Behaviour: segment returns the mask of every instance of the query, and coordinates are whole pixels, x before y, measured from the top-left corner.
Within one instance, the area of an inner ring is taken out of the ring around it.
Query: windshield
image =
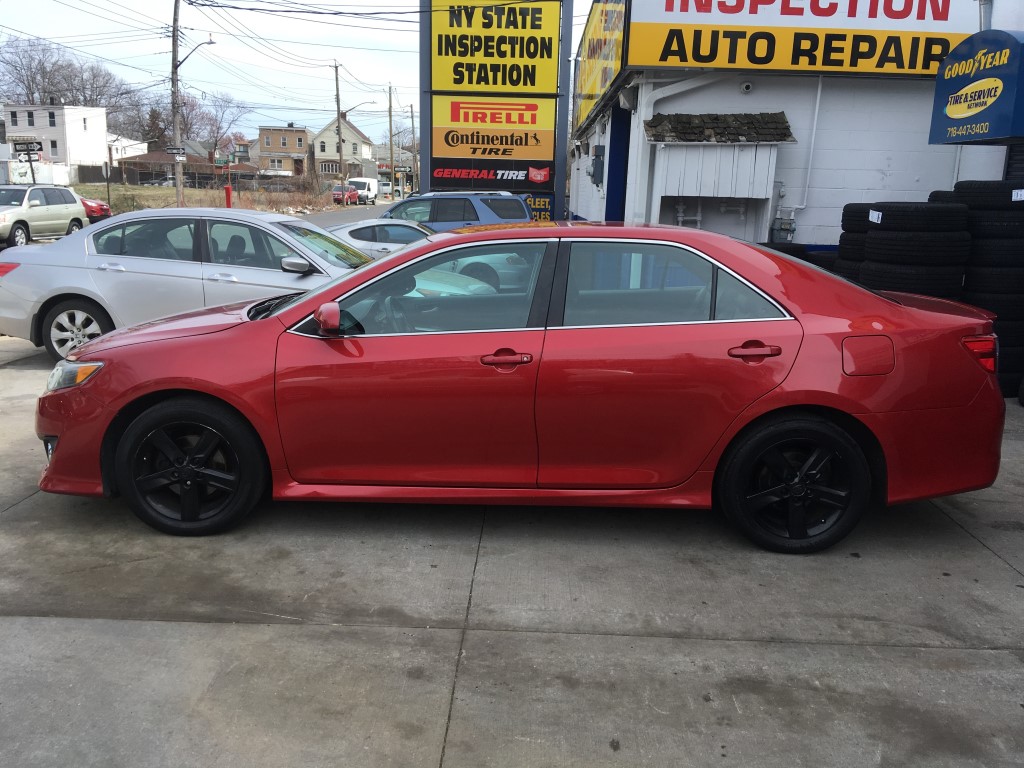
[[[14,188],[0,188],[0,205],[22,205],[27,190]]]
[[[328,232],[308,223],[282,222],[276,222],[275,226],[285,230],[312,251],[333,264],[352,269],[357,269],[373,261],[372,259],[356,249],[337,240]]]
[[[358,190],[366,190],[367,184],[365,181],[353,180],[348,183],[354,187]]]

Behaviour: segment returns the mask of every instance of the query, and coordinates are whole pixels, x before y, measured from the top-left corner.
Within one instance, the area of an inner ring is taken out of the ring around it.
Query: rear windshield
[[[355,187],[358,190],[365,190],[368,184],[364,181],[360,181],[354,180],[349,182],[351,186]]]
[[[481,202],[486,206],[501,219],[518,221],[529,220],[531,217],[523,201],[519,198],[484,198]]]
[[[24,201],[26,190],[22,189],[4,188],[0,188],[0,205],[21,205]]]

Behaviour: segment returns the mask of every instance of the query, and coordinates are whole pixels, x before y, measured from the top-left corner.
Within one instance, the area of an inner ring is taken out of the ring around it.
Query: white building
[[[33,137],[44,145],[41,161],[70,166],[87,165],[99,165],[108,160],[106,110],[102,108],[55,105],[9,104],[4,105],[4,115],[9,136]]]
[[[376,162],[373,155],[373,143],[371,139],[347,119],[347,112],[341,112],[340,134],[338,129],[339,123],[338,119],[333,120],[313,137],[313,149],[317,161],[319,173],[325,178],[333,177],[343,179],[358,177],[377,178]]]
[[[724,13],[720,2],[606,0],[594,3],[579,50],[570,157],[569,215],[583,219],[640,221],[698,226],[753,241],[788,241],[828,245],[838,243],[842,206],[850,202],[925,201],[932,190],[950,190],[958,179],[1002,179],[1007,153],[1006,147],[928,144],[938,62],[956,43],[981,29],[1024,29],[1024,4],[1016,0],[951,0],[879,5],[881,17],[865,18],[872,4],[794,2],[783,5],[726,4],[744,11]],[[759,133],[760,122],[778,115],[786,129]],[[884,8],[913,7],[913,14],[884,19]]]
[[[110,133],[107,133],[107,144],[109,148],[109,155],[113,160],[113,164],[117,167],[119,160],[146,154],[148,151],[148,144],[144,141],[140,141]]]

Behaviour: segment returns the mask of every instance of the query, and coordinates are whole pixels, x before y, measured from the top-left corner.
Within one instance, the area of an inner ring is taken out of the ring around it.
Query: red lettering
[[[776,0],[749,0],[750,8],[750,13],[755,16],[758,12],[758,11],[761,6],[770,6],[775,4]]]
[[[826,2],[822,0],[811,0],[811,15],[828,17],[835,15],[838,9],[838,3],[834,2]]]
[[[800,0],[783,0],[781,9],[780,10],[780,14],[786,16],[800,16],[804,15],[804,8],[799,6],[795,7],[791,4],[795,2],[800,2]]]

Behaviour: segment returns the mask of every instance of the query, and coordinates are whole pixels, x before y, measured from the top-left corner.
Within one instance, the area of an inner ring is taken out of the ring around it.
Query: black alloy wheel
[[[869,505],[871,494],[871,473],[866,459],[858,444],[844,431],[828,421],[807,417],[771,422],[757,428],[732,447],[725,458],[716,489],[716,497],[727,517],[752,540],[767,549],[788,553],[812,553],[834,545],[853,529]]]
[[[248,423],[230,409],[218,403],[194,398],[180,398],[161,403],[144,412],[128,427],[118,446],[115,462],[119,488],[138,517],[157,530],[178,535],[205,535],[221,532],[235,525],[253,509],[263,493],[267,476],[264,460],[257,436]]]

